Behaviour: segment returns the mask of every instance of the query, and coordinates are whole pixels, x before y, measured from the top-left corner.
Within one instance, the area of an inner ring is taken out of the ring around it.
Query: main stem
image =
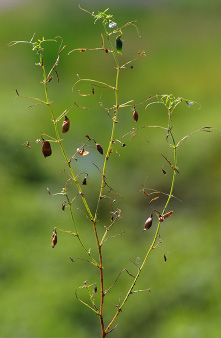
[[[118,308],[113,318],[106,328],[105,331],[106,335],[108,333],[111,327],[115,321],[125,304],[129,297],[132,293],[135,286],[139,277],[148,258],[152,250],[153,250],[159,233],[161,222],[158,222],[157,230],[156,230],[154,238],[151,244],[141,265],[138,269],[137,275],[135,277],[132,284],[129,289],[123,301],[119,307]],[[174,169],[171,185],[170,192],[167,200],[164,207],[162,214],[163,215],[172,197],[174,186],[176,174],[176,172]],[[172,132],[170,130],[170,135],[172,139],[174,148],[174,159],[175,169],[177,165],[177,158],[175,142]]]

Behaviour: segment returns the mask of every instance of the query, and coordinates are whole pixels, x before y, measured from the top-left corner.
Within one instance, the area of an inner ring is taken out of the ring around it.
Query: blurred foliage
[[[176,337],[220,337],[220,236],[221,160],[220,125],[220,79],[221,75],[220,60],[221,49],[220,40],[221,23],[220,18],[220,4],[216,1],[181,1],[155,2],[149,1],[113,3],[105,1],[99,3],[82,0],[81,6],[95,12],[110,7],[116,21],[120,25],[135,19],[143,39],[139,39],[135,30],[128,27],[123,36],[123,60],[134,59],[138,50],[146,50],[147,57],[134,64],[134,69],[127,69],[120,80],[120,102],[133,99],[137,102],[142,101],[150,95],[169,93],[199,102],[201,107],[180,105],[173,116],[175,137],[177,141],[189,133],[204,126],[212,126],[218,129],[211,133],[197,133],[187,140],[178,151],[178,163],[181,174],[176,177],[175,194],[183,203],[174,199],[171,204],[174,214],[161,230],[162,245],[152,253],[137,288],[151,288],[152,292],[138,293],[131,297],[119,319],[119,327],[113,332],[113,337]],[[1,257],[0,276],[1,303],[0,308],[0,337],[99,337],[99,328],[96,316],[76,301],[74,290],[86,280],[98,281],[93,268],[82,261],[70,262],[69,256],[81,257],[82,253],[76,241],[67,235],[59,233],[58,244],[55,249],[51,250],[51,237],[53,225],[69,230],[69,217],[61,209],[62,198],[49,196],[45,188],[49,186],[52,192],[60,191],[68,177],[63,171],[61,156],[55,146],[50,160],[43,158],[40,144],[31,143],[31,150],[22,145],[28,140],[37,140],[42,132],[53,133],[46,107],[25,108],[33,102],[17,98],[14,88],[24,95],[44,98],[40,71],[34,64],[37,60],[29,45],[21,45],[10,48],[6,45],[12,40],[30,40],[35,31],[37,37],[53,38],[60,35],[67,46],[61,57],[59,68],[60,84],[54,83],[49,93],[58,115],[73,103],[72,87],[78,72],[81,77],[93,78],[112,83],[114,78],[111,55],[104,56],[94,52],[66,55],[72,48],[99,47],[101,43],[99,24],[94,25],[90,17],[79,10],[77,1],[60,1],[24,1],[0,12],[1,19],[0,42],[1,85],[0,188],[1,222],[0,253]],[[108,241],[104,249],[104,257],[109,270],[106,280],[111,284],[121,269],[126,267],[132,272],[135,267],[130,261],[143,256],[147,247],[151,242],[151,231],[143,235],[143,224],[150,211],[141,190],[144,183],[148,187],[165,191],[169,190],[169,177],[162,175],[161,168],[164,163],[160,153],[165,152],[170,156],[164,133],[158,130],[144,130],[133,139],[125,138],[126,147],[115,146],[121,156],[115,155],[111,160],[112,169],[108,173],[111,186],[117,187],[124,198],[118,200],[118,207],[124,211],[116,233],[126,230],[126,235]],[[69,133],[64,141],[70,154],[85,140],[83,135],[96,133],[96,138],[105,149],[108,139],[109,119],[98,103],[101,94],[105,104],[112,104],[110,93],[105,99],[106,93],[96,89],[95,95],[87,101],[81,101],[91,109],[87,111],[74,110],[71,114],[73,133]],[[166,123],[166,112],[163,106],[157,105],[149,108],[147,112],[139,108],[139,126]],[[125,287],[130,285],[129,275],[122,275],[117,286],[107,300],[108,311],[114,312],[119,297],[124,298]],[[93,192],[88,196],[89,202],[95,209],[97,185],[100,175],[96,168],[88,160],[86,167]],[[122,136],[134,126],[131,110],[124,109],[120,115],[118,137]],[[53,64],[57,45],[53,43],[45,50],[49,63]],[[84,234],[88,238],[88,224],[78,212],[75,217]],[[109,209],[104,205],[101,229],[105,223],[105,212]],[[90,87],[85,85],[81,90],[89,93]],[[165,250],[169,252],[165,264],[163,258]],[[98,166],[102,163],[97,156],[95,160]]]

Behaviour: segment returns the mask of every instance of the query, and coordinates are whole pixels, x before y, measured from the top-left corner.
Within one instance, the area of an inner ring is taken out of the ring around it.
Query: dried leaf
[[[150,200],[149,205],[153,203],[153,202],[159,198],[159,196],[156,197]]]

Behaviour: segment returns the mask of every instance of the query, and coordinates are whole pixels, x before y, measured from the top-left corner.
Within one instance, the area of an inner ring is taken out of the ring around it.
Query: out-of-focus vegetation
[[[217,1],[172,1],[168,4],[154,4],[147,1],[130,3],[90,2],[85,0],[80,4],[92,12],[109,7],[119,25],[131,20],[136,20],[143,39],[138,38],[135,30],[130,27],[123,37],[124,51],[122,58],[126,61],[135,57],[138,50],[145,49],[147,56],[125,72],[120,81],[120,101],[132,99],[139,103],[150,95],[169,93],[199,102],[201,107],[180,105],[173,116],[175,137],[177,141],[189,133],[204,126],[212,126],[218,128],[212,133],[196,133],[178,150],[178,162],[180,173],[176,179],[175,194],[183,203],[174,200],[171,205],[175,215],[161,229],[162,244],[159,248],[168,251],[168,261],[164,263],[162,250],[155,250],[151,255],[137,288],[151,288],[152,293],[140,293],[132,296],[119,319],[119,325],[112,336],[117,337],[172,337],[217,337],[221,336],[220,321],[220,243],[221,153],[220,130],[221,126],[220,109],[221,6]],[[59,115],[72,104],[74,95],[70,89],[76,80],[76,72],[82,77],[97,78],[101,81],[114,82],[111,56],[92,52],[67,55],[68,51],[75,48],[100,46],[101,26],[93,24],[91,17],[80,11],[76,1],[28,1],[0,12],[1,115],[0,178],[1,233],[0,240],[0,290],[1,294],[0,311],[0,337],[99,337],[99,329],[96,316],[76,301],[74,291],[85,280],[96,279],[94,269],[81,261],[71,262],[68,256],[82,256],[75,240],[59,233],[58,246],[52,251],[50,238],[53,226],[63,227],[69,230],[69,218],[61,209],[61,199],[47,195],[46,186],[56,193],[63,187],[67,178],[66,173],[58,173],[64,170],[59,152],[49,159],[43,159],[40,145],[31,144],[31,150],[21,145],[26,141],[39,139],[41,132],[53,133],[46,108],[25,108],[33,102],[16,97],[15,86],[22,95],[43,97],[40,71],[34,64],[37,60],[29,45],[20,45],[10,48],[6,45],[13,40],[30,40],[35,31],[37,37],[53,38],[60,35],[67,46],[61,57],[59,68],[60,83],[53,85],[50,94]],[[110,267],[109,283],[125,267],[133,269],[130,261],[144,255],[146,246],[151,242],[151,231],[143,235],[143,223],[150,212],[141,192],[142,185],[168,192],[168,181],[161,172],[162,162],[161,151],[167,149],[164,135],[157,131],[144,132],[131,141],[126,139],[127,148],[112,160],[111,182],[124,197],[119,206],[122,210],[122,218],[119,232],[125,228],[127,235],[109,241],[104,254]],[[72,132],[66,138],[71,153],[78,147],[84,136],[91,133],[96,127],[96,138],[105,145],[108,139],[108,120],[98,102],[100,98],[100,92],[87,102],[91,109],[83,112],[76,109],[72,114]],[[139,125],[163,124],[166,120],[166,112],[162,106],[158,105],[145,112],[139,111]],[[116,289],[109,298],[109,309],[112,314],[119,297],[124,297],[125,285],[129,285],[129,276],[122,276]],[[130,111],[123,110],[119,119],[120,137],[134,126]],[[91,173],[91,184],[97,192],[96,183],[100,173],[91,165],[87,165]],[[53,63],[53,51],[58,48],[52,43],[48,52],[49,62]],[[79,212],[75,218],[82,222],[82,231],[88,232]],[[89,199],[92,206],[96,200],[93,194]],[[112,104],[109,97],[107,103]]]

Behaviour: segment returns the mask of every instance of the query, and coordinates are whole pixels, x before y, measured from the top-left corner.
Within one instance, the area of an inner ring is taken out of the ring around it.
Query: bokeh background
[[[201,106],[195,105],[190,108],[184,103],[177,108],[173,117],[174,135],[177,141],[189,133],[205,126],[215,127],[213,133],[195,133],[178,150],[178,163],[180,174],[176,176],[175,196],[181,200],[173,199],[170,205],[175,214],[163,224],[161,230],[162,244],[151,255],[136,289],[151,288],[151,292],[141,292],[131,297],[117,321],[119,325],[112,335],[116,337],[177,337],[221,337],[220,239],[221,155],[220,129],[221,125],[220,110],[221,46],[220,42],[221,24],[221,3],[215,0],[127,1],[93,1],[81,0],[80,5],[92,12],[109,8],[119,26],[131,20],[136,20],[142,39],[138,38],[136,31],[133,27],[126,28],[123,37],[124,48],[121,60],[125,62],[136,57],[138,50],[145,50],[147,56],[134,64],[134,68],[125,70],[120,80],[120,103],[132,99],[136,102],[144,101],[149,95],[169,93],[199,102]],[[94,26],[92,18],[78,9],[78,1],[73,0],[0,1],[0,96],[1,100],[0,137],[0,215],[1,225],[0,248],[0,337],[71,337],[82,338],[99,336],[98,318],[75,299],[75,291],[86,279],[91,283],[98,282],[97,270],[81,260],[70,261],[69,256],[86,258],[76,240],[66,234],[59,234],[57,247],[52,251],[51,238],[53,225],[72,231],[68,213],[61,210],[62,198],[47,195],[46,186],[54,193],[61,191],[68,177],[58,149],[53,147],[53,156],[44,160],[39,144],[31,143],[31,150],[21,144],[40,138],[42,131],[54,136],[47,108],[38,106],[26,109],[33,101],[17,98],[14,87],[23,95],[43,98],[40,69],[33,64],[39,60],[26,43],[9,48],[8,43],[14,40],[29,41],[35,32],[37,38],[62,36],[66,48],[61,57],[59,68],[60,83],[51,82],[50,95],[57,116],[71,105],[76,96],[71,89],[79,74],[83,78],[93,78],[114,84],[115,74],[111,55],[92,52],[67,54],[71,49],[100,47],[102,27],[99,23]],[[151,242],[156,222],[148,232],[142,233],[143,225],[150,212],[146,197],[139,191],[144,187],[169,192],[171,174],[169,169],[165,177],[160,169],[164,163],[161,153],[172,159],[172,152],[162,131],[145,129],[132,138],[128,136],[124,139],[127,147],[116,146],[117,153],[111,159],[112,168],[107,171],[108,183],[124,197],[117,197],[116,207],[122,210],[121,219],[112,234],[125,230],[127,234],[108,241],[104,247],[106,283],[106,289],[124,267],[135,274],[135,266],[130,262],[144,257],[145,251]],[[99,104],[100,99],[107,106],[113,104],[113,94],[97,88],[94,95],[78,102],[91,108],[85,111],[74,108],[70,114],[71,130],[66,136],[64,144],[70,157],[85,139],[83,135],[90,134],[106,149],[110,119]],[[101,156],[91,149],[91,157],[74,164],[76,172],[85,171],[89,173],[88,184],[85,190],[91,209],[95,210],[100,174],[92,162],[101,167]],[[139,107],[139,120],[136,126],[151,125],[166,125],[167,115],[163,106],[155,105],[145,112],[144,107]],[[114,304],[123,298],[131,282],[129,276],[123,274],[107,300],[107,319],[115,310]],[[119,128],[116,135],[121,137],[134,127],[131,109],[123,109],[119,117]],[[75,211],[76,221],[88,246],[93,249],[91,227],[80,212]],[[53,64],[58,46],[52,42],[45,49],[46,59],[49,65]],[[99,227],[101,234],[109,216],[108,204],[103,203]],[[82,92],[90,93],[90,84],[79,87]],[[156,207],[160,209],[165,200],[162,196]],[[81,203],[76,202],[75,206],[83,209]],[[162,257],[166,251],[167,263]]]

